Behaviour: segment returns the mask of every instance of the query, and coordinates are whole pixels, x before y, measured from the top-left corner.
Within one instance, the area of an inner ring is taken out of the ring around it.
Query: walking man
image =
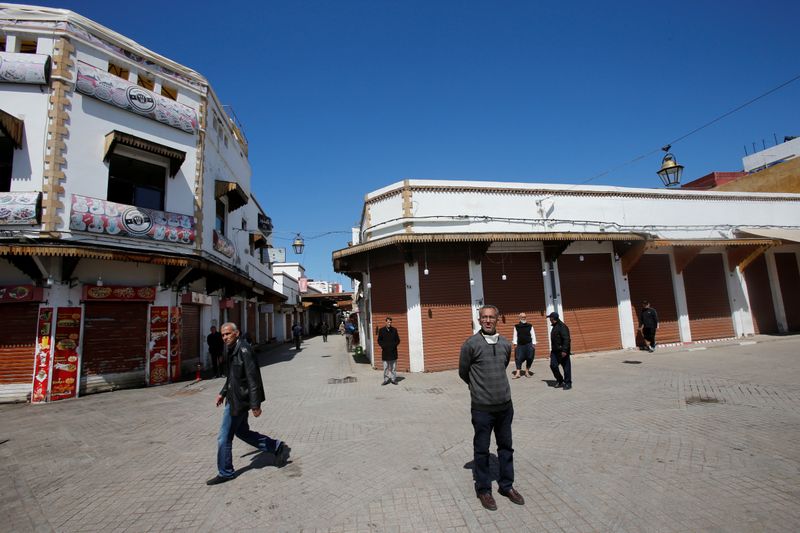
[[[513,409],[510,386],[506,372],[511,357],[511,343],[495,331],[499,312],[495,306],[485,305],[479,309],[480,331],[468,338],[461,347],[459,362],[459,377],[469,385],[471,400],[471,416],[474,433],[473,443],[475,488],[479,499],[484,508],[492,511],[498,509],[492,493],[489,459],[491,432],[495,435],[499,465],[499,493],[519,505],[524,505],[524,498],[513,487],[514,479],[512,433]]]
[[[221,368],[223,365],[222,361],[224,345],[222,335],[217,330],[216,326],[211,326],[210,333],[207,337],[207,342],[212,364],[213,374],[215,378],[220,377],[224,372]]]
[[[348,319],[345,325],[345,329],[344,333],[345,335],[347,353],[351,351],[353,343],[353,336],[355,332],[355,327],[352,322]]]
[[[551,352],[550,357],[550,367],[556,380],[555,388],[563,387],[564,391],[572,389],[572,380],[570,354],[571,343],[569,329],[560,319],[558,313],[552,311],[548,316],[552,326],[550,337]],[[563,367],[564,373],[563,378],[558,366]]]
[[[300,350],[302,330],[302,327],[296,322],[292,328],[293,337],[296,349],[296,350]]]
[[[515,324],[512,342],[514,349],[516,370],[513,374],[513,379],[517,379],[523,375],[529,377],[533,376],[532,367],[535,355],[535,349],[536,339],[535,332],[531,324],[527,322],[526,314],[523,312],[519,314],[519,322]],[[522,367],[523,361],[526,365],[526,371],[522,373]]]
[[[320,331],[321,333],[323,338],[323,342],[327,342],[327,339],[329,331],[329,327],[326,321],[321,324]]]
[[[384,380],[382,385],[386,385],[390,383],[397,385],[396,365],[398,356],[398,352],[397,348],[400,343],[400,337],[397,329],[392,326],[392,318],[388,316],[385,320],[385,327],[380,328],[377,341],[382,350],[382,356],[384,375]]]
[[[235,474],[232,461],[232,445],[234,436],[260,450],[274,453],[276,467],[285,465],[290,453],[289,447],[284,443],[251,430],[248,423],[248,410],[252,411],[253,417],[258,417],[262,414],[261,405],[265,397],[260,371],[251,347],[240,335],[237,325],[233,323],[224,323],[220,329],[226,348],[228,374],[224,385],[216,399],[217,407],[225,403],[218,440],[217,461],[218,475],[206,482],[207,486],[226,482],[234,478]]]
[[[658,315],[655,309],[651,307],[649,301],[645,300],[642,303],[642,308],[639,315],[639,329],[645,342],[645,346],[649,352],[654,352],[655,346],[655,336],[659,324]]]

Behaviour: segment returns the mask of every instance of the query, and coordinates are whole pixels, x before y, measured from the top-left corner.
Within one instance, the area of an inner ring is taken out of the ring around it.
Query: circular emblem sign
[[[146,114],[152,112],[156,106],[155,98],[149,92],[137,86],[130,86],[126,89],[126,93],[128,101],[133,110],[139,113]]]
[[[153,225],[152,219],[149,213],[134,207],[131,207],[123,212],[122,219],[122,225],[127,232],[132,235],[146,235]]]

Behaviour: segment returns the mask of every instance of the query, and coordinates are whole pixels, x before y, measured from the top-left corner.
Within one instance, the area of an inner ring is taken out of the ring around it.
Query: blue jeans
[[[551,352],[550,359],[550,367],[557,382],[572,385],[571,367],[570,354],[563,358],[560,358],[556,352]],[[559,370],[559,364],[564,368],[564,375],[563,378]]]
[[[235,436],[259,450],[277,452],[278,441],[249,429],[248,421],[249,411],[245,410],[242,414],[231,415],[230,405],[226,402],[224,408],[222,422],[218,438],[218,444],[217,463],[219,475],[223,477],[233,477],[235,473],[232,461],[232,449],[233,437]]]
[[[475,485],[477,493],[491,492],[491,480],[489,462],[489,451],[491,434],[494,430],[499,466],[499,474],[498,485],[501,490],[506,491],[513,487],[514,478],[512,436],[513,406],[501,412],[486,412],[472,409],[472,422],[474,429],[474,437],[473,441]]]

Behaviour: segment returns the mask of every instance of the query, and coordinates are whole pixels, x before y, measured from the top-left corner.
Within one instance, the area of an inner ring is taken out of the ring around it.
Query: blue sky
[[[660,151],[629,165],[624,165],[800,74],[800,43],[797,39],[800,1],[582,2],[487,1],[291,0],[230,3],[231,11],[220,11],[219,3],[178,0],[160,3],[91,1],[40,2],[39,4],[71,9],[207,76],[223,103],[232,105],[249,139],[254,193],[275,223],[275,246],[287,246],[287,260],[303,260],[310,278],[345,281],[332,271],[330,253],[347,245],[349,234],[318,235],[330,231],[346,231],[359,221],[364,194],[404,178],[489,180],[578,184],[614,168],[590,184],[659,188]],[[674,145],[672,151],[685,168],[684,183],[712,171],[740,170],[744,147],[774,145],[774,136],[800,135],[800,84],[799,80]],[[307,247],[302,259],[292,254],[289,244],[295,232],[303,233]]]

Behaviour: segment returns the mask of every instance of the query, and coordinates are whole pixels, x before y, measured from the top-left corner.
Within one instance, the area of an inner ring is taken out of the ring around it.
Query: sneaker
[[[207,481],[205,485],[211,486],[224,483],[233,479],[235,478],[233,476],[227,477],[225,477],[218,475],[213,478]]]
[[[653,347],[651,346],[652,347],[648,347],[648,351],[651,353],[653,353],[655,351]]]
[[[282,467],[286,465],[291,451],[289,447],[285,443],[281,442],[276,450],[275,455],[275,466]]]

